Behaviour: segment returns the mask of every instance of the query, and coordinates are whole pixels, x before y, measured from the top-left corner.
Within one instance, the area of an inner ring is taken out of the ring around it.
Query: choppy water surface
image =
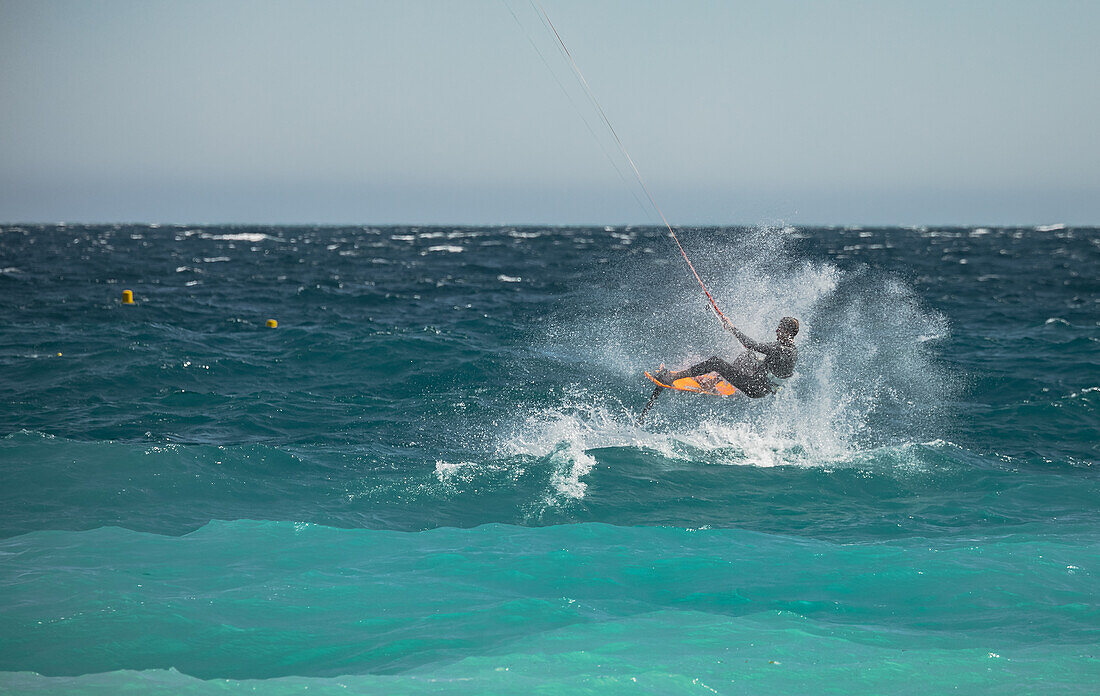
[[[650,390],[641,370],[735,352],[670,241],[651,228],[303,228],[8,225],[0,230],[0,687],[15,693],[165,693],[422,693],[854,693],[1092,693],[1100,672],[1100,480],[1100,230],[1079,228],[685,229],[680,234],[724,311],[749,333],[765,339],[783,314],[801,318],[798,371],[777,397],[754,401],[666,393],[641,427],[635,419]],[[121,305],[122,289],[133,289],[137,304]]]

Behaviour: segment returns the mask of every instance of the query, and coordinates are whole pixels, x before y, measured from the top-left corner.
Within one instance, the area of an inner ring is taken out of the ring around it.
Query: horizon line
[[[40,227],[99,226],[192,227],[303,227],[326,228],[359,227],[474,227],[490,228],[535,227],[568,228],[572,227],[648,228],[665,229],[665,224],[658,222],[637,223],[633,222],[472,222],[465,221],[451,222],[255,222],[227,221],[215,222],[141,221],[137,220],[85,221],[0,221],[0,227],[36,226]],[[670,223],[673,228],[846,228],[888,228],[913,229],[937,227],[956,228],[1032,228],[1050,231],[1071,228],[1100,228],[1100,223],[1045,222],[1011,223],[963,223],[955,222],[909,223],[896,222],[798,223],[777,220],[770,222],[745,223],[741,222],[718,223],[714,222]]]

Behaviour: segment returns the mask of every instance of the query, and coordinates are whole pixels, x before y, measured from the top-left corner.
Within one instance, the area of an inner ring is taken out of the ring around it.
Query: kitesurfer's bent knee
[[[683,371],[676,373],[676,378],[689,377],[695,377],[712,372],[716,372],[728,381],[732,381],[731,377],[737,374],[734,366],[718,357],[719,356],[713,356],[708,359],[692,366]]]

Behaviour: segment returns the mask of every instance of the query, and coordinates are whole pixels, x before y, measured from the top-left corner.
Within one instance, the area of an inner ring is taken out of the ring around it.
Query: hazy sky
[[[298,2],[256,1],[0,0],[0,221],[84,221],[339,223],[653,223],[657,218],[637,201],[644,196],[529,0]],[[1100,2],[933,1],[803,2],[607,2],[542,0],[664,212],[674,224],[728,223],[863,224],[1100,224]]]

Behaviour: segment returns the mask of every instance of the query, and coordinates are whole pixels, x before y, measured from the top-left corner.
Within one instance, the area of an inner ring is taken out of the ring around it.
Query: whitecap
[[[239,233],[219,234],[201,233],[200,237],[204,239],[227,241],[237,241],[258,242],[266,240],[272,240],[276,239],[264,233]]]
[[[461,475],[464,473],[469,473],[478,468],[478,463],[470,461],[463,461],[455,463],[449,463],[442,460],[437,460],[435,467],[435,477],[442,483],[448,483],[456,478],[469,478]]]
[[[427,252],[435,252],[458,253],[465,251],[464,247],[453,245],[439,245],[435,246],[427,247]]]

